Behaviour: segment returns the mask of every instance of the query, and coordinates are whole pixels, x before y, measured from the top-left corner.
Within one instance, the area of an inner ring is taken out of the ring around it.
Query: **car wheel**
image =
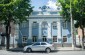
[[[27,52],[31,52],[32,51],[31,48],[27,48]]]
[[[46,51],[48,53],[52,50],[50,48],[46,48],[45,52]]]

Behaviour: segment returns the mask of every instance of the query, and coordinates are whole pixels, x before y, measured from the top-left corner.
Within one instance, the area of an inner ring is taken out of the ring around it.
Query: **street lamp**
[[[74,39],[74,34],[73,29],[74,31],[74,27],[73,24],[74,26],[72,15],[72,10],[71,6],[72,8],[71,4],[72,0],[70,0],[70,12],[71,24],[71,32],[72,42],[72,46],[73,50],[75,46]]]

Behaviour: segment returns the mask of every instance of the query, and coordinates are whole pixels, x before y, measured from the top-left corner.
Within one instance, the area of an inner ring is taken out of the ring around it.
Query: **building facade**
[[[81,46],[82,44],[82,35],[83,37],[82,33],[82,30],[79,26],[76,31],[77,32],[76,37],[76,44],[77,46]],[[85,42],[85,27],[84,29],[84,44]]]
[[[19,29],[18,25],[19,26],[18,24],[14,24],[12,21],[10,24],[11,28],[10,39],[10,46],[14,46],[13,47],[17,46],[17,42],[16,39],[17,39],[19,35],[18,36],[19,31],[18,27]],[[6,46],[6,26],[2,23],[4,22],[0,22],[0,46]]]
[[[61,13],[59,13],[61,9],[59,7],[58,10],[54,11],[50,10],[51,9],[47,6],[43,6],[38,8],[40,9],[37,11],[33,11],[32,13],[28,19],[28,21],[23,23],[19,25],[19,36],[17,40],[18,42],[18,46],[22,46],[33,43],[34,42],[47,42],[54,43],[58,46],[71,46],[72,41],[71,32],[70,22],[64,20],[64,18],[59,14]]]

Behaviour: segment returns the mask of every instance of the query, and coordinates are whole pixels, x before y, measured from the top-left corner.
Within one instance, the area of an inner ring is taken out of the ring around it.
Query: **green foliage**
[[[11,6],[17,4],[23,0],[1,0],[0,3],[0,8],[1,6],[4,7]]]
[[[62,8],[62,12],[63,18],[64,16],[66,20],[70,20],[70,1],[71,3],[72,13],[72,17],[74,21],[75,19],[77,21],[75,25],[77,27],[81,26],[80,27],[82,26],[85,27],[85,0],[59,0],[60,4],[61,3]]]
[[[30,0],[1,0],[0,3],[0,21],[4,21],[6,23],[7,20],[8,22],[9,18],[12,18],[10,20],[14,21],[15,23],[18,22],[18,23],[21,22],[25,21],[29,18],[26,17],[30,17],[29,16],[33,10],[31,9],[34,7],[31,7]]]
[[[69,7],[70,2],[68,0],[64,1],[66,0],[58,0],[61,4],[62,8],[62,12],[60,13],[64,16],[62,17],[65,17],[66,21],[67,20],[69,20],[70,16],[70,8],[69,10],[70,6]],[[68,18],[69,19],[67,19],[67,18]]]
[[[19,23],[27,20],[32,11],[33,6],[32,8],[30,2],[29,4],[30,0],[1,0],[0,3],[0,21],[2,21],[6,26],[6,37],[7,41],[6,44],[6,48],[8,51],[10,44],[10,30],[11,32],[10,26],[10,22],[12,22]]]
[[[31,9],[34,8],[30,6],[32,5],[27,3],[31,2],[29,0],[25,0],[23,1],[19,4],[17,8],[15,8],[14,13],[14,20],[17,19],[18,19],[18,21],[22,22],[27,20],[29,16],[33,10]]]

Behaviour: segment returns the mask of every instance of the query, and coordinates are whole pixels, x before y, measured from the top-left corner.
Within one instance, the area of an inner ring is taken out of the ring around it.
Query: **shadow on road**
[[[32,53],[47,53],[44,51],[31,51],[33,52],[29,52]],[[49,53],[54,53],[59,51],[52,51]],[[29,53],[27,52],[22,52],[25,53]]]
[[[28,52],[24,52],[22,48],[13,48],[11,49],[7,50],[9,51],[18,53],[17,52],[29,53]],[[44,51],[31,51],[33,52],[29,52],[32,53],[47,53]],[[51,53],[58,52],[60,50],[53,50],[55,51],[51,51]]]

